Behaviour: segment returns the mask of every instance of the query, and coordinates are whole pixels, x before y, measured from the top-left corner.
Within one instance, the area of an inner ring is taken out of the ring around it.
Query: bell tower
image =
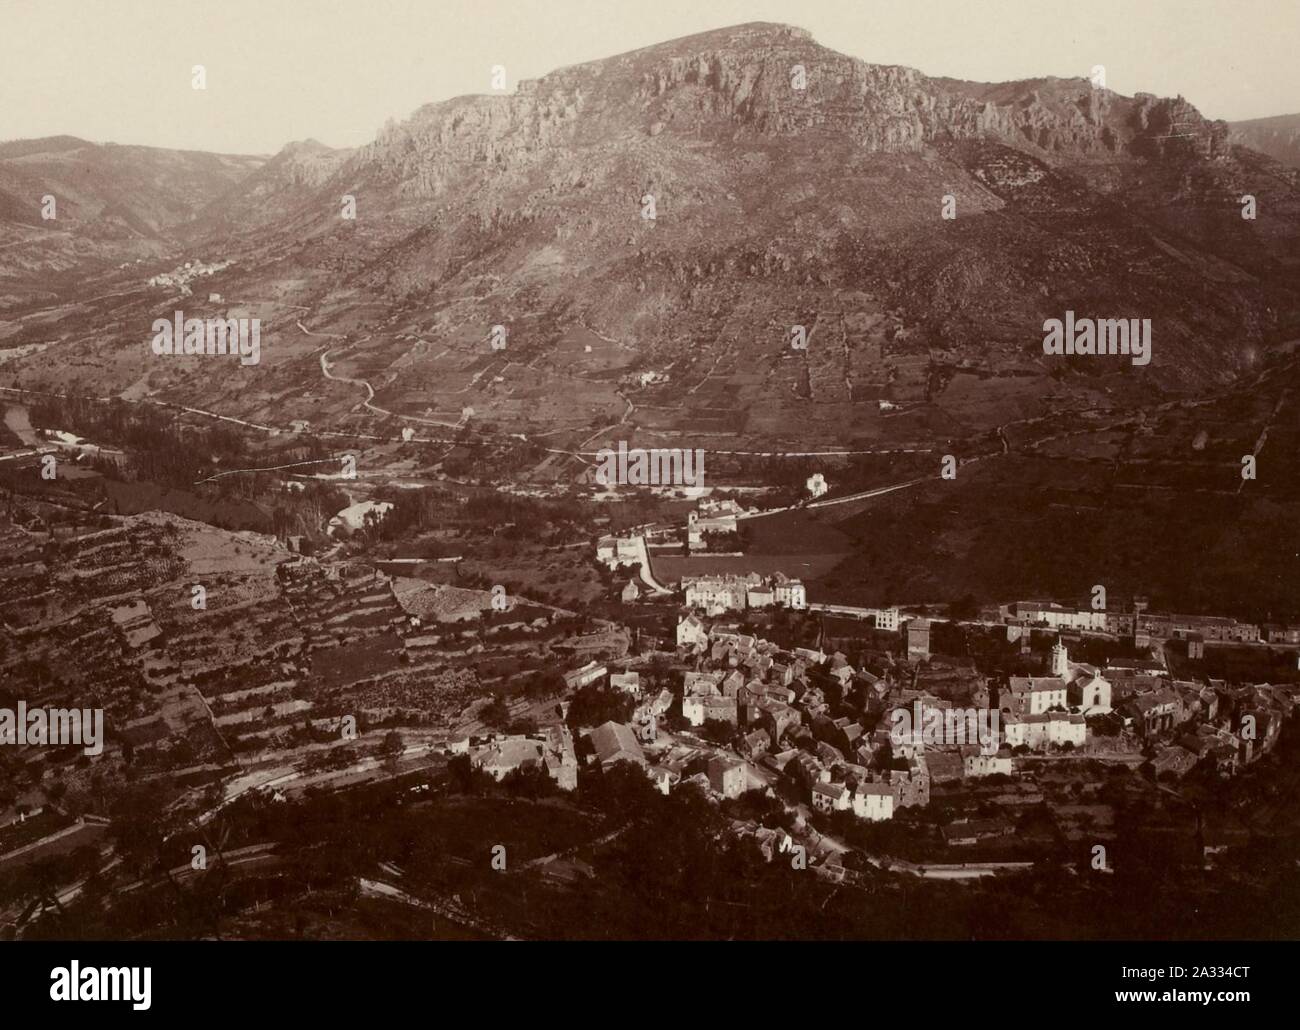
[[[1065,645],[1058,639],[1051,649],[1051,674],[1064,680],[1068,675],[1068,654]]]

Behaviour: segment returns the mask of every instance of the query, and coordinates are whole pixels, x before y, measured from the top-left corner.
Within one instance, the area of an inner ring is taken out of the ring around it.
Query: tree
[[[979,603],[972,593],[968,593],[948,605],[948,617],[955,620],[973,620],[979,616]]]
[[[718,744],[728,744],[735,738],[737,731],[735,726],[726,720],[707,719],[701,729],[702,735],[707,739]]]
[[[490,702],[482,707],[479,712],[479,719],[488,727],[502,731],[508,724],[511,717],[509,708],[502,698],[494,697]]]
[[[593,683],[578,689],[571,698],[567,721],[571,729],[600,725],[608,721],[627,723],[630,719],[636,703],[628,693],[600,684]]]

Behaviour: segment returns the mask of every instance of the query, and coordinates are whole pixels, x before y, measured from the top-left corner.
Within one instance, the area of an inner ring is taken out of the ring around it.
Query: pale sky
[[[1095,64],[1105,65],[1108,87],[1122,93],[1182,94],[1209,117],[1231,120],[1300,112],[1300,0],[645,0],[237,0],[0,0],[0,140],[68,134],[96,140],[237,153],[272,153],[289,141],[312,137],[335,147],[367,143],[388,117],[403,119],[423,103],[489,90],[492,65],[504,65],[509,82],[689,34],[750,21],[778,21],[808,28],[822,45],[871,62],[913,66],[928,74],[992,82],[1049,75],[1087,76]],[[191,88],[191,67],[206,66],[207,90]]]

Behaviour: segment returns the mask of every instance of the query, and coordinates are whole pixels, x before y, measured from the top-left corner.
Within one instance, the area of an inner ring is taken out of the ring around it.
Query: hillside
[[[300,398],[320,381],[319,340],[300,334],[296,322],[333,337],[331,378],[369,382],[376,407],[397,417],[451,425],[468,406],[481,424],[507,431],[571,428],[575,444],[631,406],[621,431],[781,443],[794,425],[807,445],[852,441],[866,447],[947,437],[1059,409],[1133,405],[1226,384],[1300,333],[1300,197],[1296,172],[1231,141],[1227,125],[1207,120],[1184,98],[1124,97],[1075,78],[984,84],[928,77],[913,69],[869,64],[822,47],[796,27],[758,23],[709,32],[554,72],[507,95],[462,97],[424,106],[353,153],[294,144],[211,199],[188,239],[238,263],[219,288],[271,323],[264,364],[226,382],[151,363],[135,332],[172,303],[163,295],[115,311],[111,361],[100,337],[70,346],[81,379],[149,389],[277,423],[296,414],[337,421],[357,407],[362,389],[333,384],[308,406]],[[1044,359],[1042,322],[1067,311],[1152,319],[1152,364]],[[648,370],[666,371],[671,383],[619,399],[618,380]],[[496,323],[510,327],[509,353],[492,353],[486,335]],[[812,333],[807,352],[791,352],[787,337],[797,323]],[[62,370],[22,367],[47,385],[67,386]],[[960,375],[979,379],[977,392],[954,396],[948,386]],[[1238,198],[1254,194],[1261,217],[1244,221]],[[905,406],[904,418],[882,418],[879,400]],[[356,220],[340,217],[342,196],[356,198]],[[956,219],[941,218],[945,195],[954,199]]]
[[[1300,113],[1230,123],[1230,140],[1254,149],[1292,168],[1300,168]]]
[[[264,158],[93,143],[68,136],[0,143],[0,309],[57,295],[59,287],[78,280],[88,271],[97,271],[128,260],[149,260],[172,247],[176,231],[194,218],[203,206],[261,166]],[[42,217],[45,196],[54,197],[53,219]]]

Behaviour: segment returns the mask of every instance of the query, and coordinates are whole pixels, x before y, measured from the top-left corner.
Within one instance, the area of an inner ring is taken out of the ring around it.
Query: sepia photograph
[[[222,0],[0,0],[0,921],[6,997],[190,1017],[196,991],[280,972],[306,981],[326,1016],[330,980],[473,976],[491,942],[817,943],[869,964],[951,966],[962,991],[1023,969],[1028,1001],[1089,1011],[1197,1007],[1223,1016],[1284,992],[1300,934],[1300,5],[1293,0]],[[629,988],[621,951],[602,951],[585,969]],[[756,956],[730,951],[719,969],[749,977]],[[506,992],[534,1005],[554,979]],[[240,987],[211,1011],[238,1014]]]

